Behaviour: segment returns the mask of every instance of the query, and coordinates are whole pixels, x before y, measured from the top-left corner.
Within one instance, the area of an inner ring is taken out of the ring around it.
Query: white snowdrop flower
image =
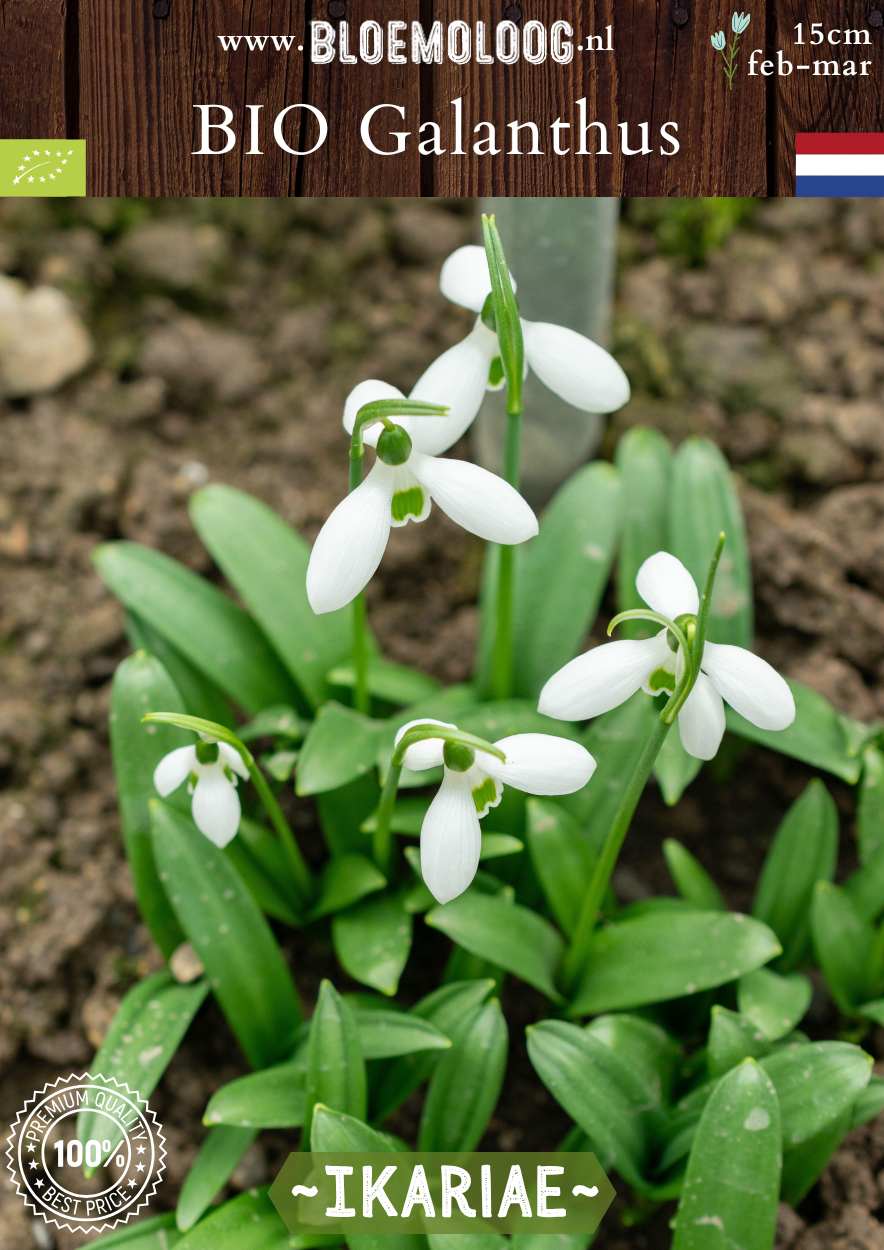
[[[393,430],[371,425],[365,432],[365,442],[377,449],[377,460],[362,483],[334,508],[315,541],[307,570],[307,595],[316,614],[334,611],[349,603],[364,589],[379,565],[387,545],[391,528],[425,520],[434,501],[451,520],[489,542],[509,545],[523,542],[537,535],[538,523],[534,513],[515,488],[498,476],[470,462],[439,457],[459,438],[476,413],[469,404],[460,402],[457,384],[445,366],[441,383],[433,382],[427,393],[420,382],[410,398],[450,404],[448,417],[396,417]],[[351,434],[359,410],[372,401],[403,398],[401,392],[382,382],[371,380],[358,385],[346,401],[344,426]],[[430,367],[429,374],[440,367],[441,359]]]
[[[237,790],[237,777],[248,779],[249,773],[240,755],[232,746],[202,737],[199,742],[175,749],[161,759],[154,772],[154,786],[161,797],[165,798],[187,781],[192,798],[192,816],[197,828],[220,849],[226,846],[238,832],[241,816],[241,806]]]
[[[428,738],[406,747],[403,763],[416,772],[443,766],[443,781],[423,820],[420,844],[421,871],[425,882],[437,901],[444,904],[466,891],[478,869],[481,845],[480,819],[501,801],[504,784],[534,795],[557,795],[575,792],[585,786],[595,770],[596,761],[584,747],[571,740],[540,733],[523,733],[504,738],[493,744],[506,757],[503,761],[495,755],[440,738]],[[437,724],[449,730],[457,727],[434,719],[407,723],[397,732],[396,745],[413,725]]]
[[[611,413],[626,404],[630,396],[630,388],[625,373],[609,353],[590,339],[568,328],[545,322],[534,322],[521,318],[526,365],[551,390],[577,409],[593,413]],[[467,245],[456,250],[443,264],[439,287],[448,299],[480,315],[492,290],[485,249],[476,245]],[[471,335],[448,354],[458,353],[457,360],[466,359],[468,344],[472,353],[482,353],[484,358],[484,386],[494,390],[503,383],[502,374],[497,363],[499,348],[497,338],[483,323],[480,316]],[[464,375],[463,386],[478,385],[478,379]]]
[[[725,730],[725,702],[758,728],[778,731],[786,729],[795,719],[796,709],[790,686],[767,662],[742,647],[706,642],[697,681],[678,715],[679,732],[684,749],[697,759],[710,760],[716,755]],[[547,682],[540,695],[539,711],[559,719],[580,720],[600,715],[623,703],[641,688],[653,696],[674,689],[683,672],[684,656],[665,628],[654,637],[643,640],[621,640],[602,645],[569,662]],[[695,618],[699,609],[699,594],[691,574],[675,556],[660,551],[643,562],[636,580],[637,591],[650,608],[680,626]]]

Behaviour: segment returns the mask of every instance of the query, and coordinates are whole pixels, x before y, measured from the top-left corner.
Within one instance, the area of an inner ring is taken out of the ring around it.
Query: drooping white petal
[[[701,671],[691,693],[678,716],[678,728],[682,744],[687,753],[700,760],[710,760],[717,754],[725,729],[725,718],[723,701],[710,680]]]
[[[538,733],[525,733],[504,738],[494,744],[506,754],[505,764],[484,752],[482,756],[482,767],[493,776],[505,784],[534,795],[555,795],[573,793],[586,785],[595,770],[596,762],[591,754],[579,743],[553,735]]]
[[[443,295],[451,301],[479,314],[491,290],[491,282],[485,250],[479,245],[466,245],[453,252],[444,262],[440,275],[440,289]]]
[[[667,552],[661,551],[647,558],[639,569],[636,579],[636,590],[649,607],[672,620],[683,614],[696,614],[699,609],[699,594],[693,578],[681,561]]]
[[[611,413],[625,405],[630,398],[630,387],[625,373],[610,354],[591,340],[568,328],[547,323],[522,321],[526,357],[530,367],[546,386],[568,403],[580,410],[592,413]]]
[[[318,614],[329,612],[344,606],[362,591],[377,569],[386,547],[391,526],[391,500],[394,480],[391,470],[378,460],[364,481],[335,508],[323,526],[313,546],[307,570],[307,595],[313,611]]]
[[[240,754],[235,748],[228,744],[223,742],[218,744],[220,758],[230,769],[244,779],[248,779],[249,773],[247,768]]]
[[[478,815],[467,776],[446,771],[443,781],[425,816],[422,827],[420,844],[421,872],[426,884],[439,903],[446,903],[465,891],[475,876],[480,858],[481,834]]]
[[[161,797],[166,797],[177,789],[196,768],[197,761],[195,745],[188,745],[172,750],[160,760],[155,769],[153,779],[154,786]]]
[[[466,461],[438,458],[415,453],[409,462],[409,467],[441,509],[454,521],[470,532],[491,542],[509,545],[520,543],[535,536],[538,531],[538,522],[531,508],[514,488],[502,479],[481,467]]]
[[[796,713],[795,701],[791,690],[784,678],[763,659],[740,647],[706,642],[702,666],[719,693],[730,706],[757,727],[767,730],[781,731],[793,723]]]
[[[477,322],[472,332],[463,340],[442,354],[428,367],[411,392],[412,399],[448,406],[447,416],[411,418],[408,427],[415,449],[435,456],[449,449],[469,428],[477,415],[486,393],[490,366],[497,353],[497,339],[481,322]]]
[[[235,785],[229,781],[220,766],[202,767],[192,797],[192,815],[197,828],[220,849],[226,846],[238,832],[241,815],[241,805]]]
[[[404,757],[404,766],[413,771],[422,771],[440,766],[443,761],[444,741],[439,738],[429,738],[413,744],[407,748]],[[397,746],[407,731],[417,725],[438,725],[443,728],[456,729],[455,725],[430,718],[407,722],[396,733],[395,742]]]
[[[382,400],[404,398],[402,391],[384,382],[374,378],[360,383],[350,392],[345,403],[343,419],[344,427],[348,434],[352,434],[357,414],[366,404]],[[366,445],[374,447],[382,431],[381,424],[374,424],[365,429],[363,441]],[[408,418],[399,417],[397,423],[410,430]]]
[[[542,713],[562,720],[582,720],[597,716],[618,706],[638,691],[656,669],[666,663],[670,655],[664,637],[659,636],[642,640],[620,640],[598,646],[571,661],[549,679],[541,692],[538,706]]]

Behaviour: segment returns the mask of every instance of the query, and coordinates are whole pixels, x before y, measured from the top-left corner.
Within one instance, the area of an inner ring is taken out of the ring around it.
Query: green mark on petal
[[[504,375],[502,359],[498,356],[492,360],[489,370],[488,381],[488,387],[492,389],[498,389],[503,385],[504,379]]]
[[[422,516],[425,506],[425,498],[423,490],[418,485],[404,490],[395,492],[392,498],[391,509],[393,522],[400,523],[412,518],[418,519]]]
[[[658,668],[651,676],[648,684],[650,689],[655,695],[663,691],[674,692],[675,684],[674,674],[663,668]]]
[[[473,788],[472,793],[477,812],[481,815],[485,814],[489,808],[496,805],[499,800],[496,782],[490,777],[485,777],[479,785]]]

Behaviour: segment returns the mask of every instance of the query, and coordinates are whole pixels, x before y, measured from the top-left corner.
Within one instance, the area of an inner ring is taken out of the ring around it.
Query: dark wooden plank
[[[325,147],[304,160],[300,192],[306,196],[416,196],[421,194],[421,162],[415,141],[410,141],[403,155],[380,156],[372,153],[359,139],[360,120],[369,109],[382,102],[404,106],[408,120],[405,126],[394,113],[386,113],[377,119],[378,140],[390,130],[416,130],[420,120],[421,98],[421,70],[418,65],[391,65],[384,60],[379,65],[342,65],[336,61],[327,66],[309,65],[306,98],[326,115],[331,130]],[[419,0],[313,0],[313,20],[347,20],[355,43],[359,22],[419,21],[422,9]]]
[[[0,82],[0,138],[76,137],[74,125],[68,132],[65,101],[66,0],[0,0]]]
[[[884,131],[884,99],[881,88],[881,62],[884,51],[884,29],[881,24],[882,8],[857,0],[844,0],[836,6],[823,0],[778,0],[774,43],[793,64],[811,64],[816,60],[873,60],[870,78],[813,75],[813,71],[795,71],[788,77],[777,77],[772,81],[776,108],[774,165],[776,178],[770,194],[793,196],[795,187],[795,134],[801,132]],[[871,43],[866,47],[795,45],[797,23],[803,22],[807,28],[814,21],[821,22],[827,31],[832,28],[869,31]]]

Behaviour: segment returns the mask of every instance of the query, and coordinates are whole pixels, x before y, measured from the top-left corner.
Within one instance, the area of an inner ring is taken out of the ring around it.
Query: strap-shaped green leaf
[[[538,989],[553,1001],[562,1001],[555,985],[555,977],[564,949],[562,938],[548,922],[529,909],[473,890],[441,907],[437,907],[426,916],[426,924],[440,930],[461,947],[503,969]]]
[[[593,940],[587,966],[569,1013],[577,1016],[644,1005],[690,995],[734,981],[747,972],[764,964],[781,952],[775,935],[767,926],[742,915],[728,913],[668,910],[608,925],[597,932]]]
[[[527,1029],[528,1054],[534,1068],[552,1095],[588,1137],[604,1169],[613,1168],[630,1184],[641,1187],[652,1144],[652,1120],[648,1112],[647,1093],[644,1081],[633,1072],[628,1062],[599,1039],[576,1025],[549,1019]]]
[[[193,524],[214,559],[241,597],[310,704],[317,706],[327,694],[326,673],[349,653],[350,629],[346,611],[315,616],[306,596],[306,574],[310,546],[270,508],[251,496],[225,485],[211,485],[193,494],[189,509]]]
[[[144,652],[138,652],[123,661],[116,670],[111,690],[110,737],[123,837],[140,913],[166,960],[185,938],[170,904],[156,869],[150,830],[149,802],[155,796],[153,773],[162,756],[181,745],[180,736],[171,726],[142,724],[142,716],[160,707],[170,711],[184,711],[179,693],[160,662]]]
[[[258,627],[240,607],[202,578],[161,553],[131,542],[105,544],[95,551],[94,560],[100,576],[121,601],[164,636],[189,662],[215,682],[248,713],[254,714],[263,707],[288,701],[295,693],[293,683]]]
[[[341,787],[371,773],[376,766],[379,741],[385,730],[383,722],[376,721],[332,701],[321,708],[301,749],[296,776],[297,794],[304,796],[318,794]]]
[[[549,799],[529,798],[526,809],[528,842],[533,867],[555,920],[566,934],[571,935],[576,924],[584,894],[591,876],[594,859],[587,837],[575,818],[559,804]]]
[[[699,773],[703,762],[686,753],[677,730],[668,734],[664,740],[654,766],[654,774],[667,806],[675,806],[686,789]]]
[[[844,888],[856,908],[867,922],[876,922],[884,911],[884,843],[867,857],[860,867],[845,883]]]
[[[706,1056],[709,1076],[713,1078],[720,1077],[748,1058],[759,1058],[768,1052],[770,1044],[761,1030],[751,1021],[720,1005],[713,1005]]]
[[[598,462],[581,468],[564,484],[542,515],[539,534],[520,553],[515,609],[514,668],[516,693],[534,698],[551,675],[574,657],[595,619],[609,576],[620,531],[622,490],[618,471],[610,464]]]
[[[99,1250],[171,1250],[180,1243],[180,1235],[175,1226],[175,1214],[170,1212],[138,1221],[134,1224],[124,1226],[90,1243]]]
[[[794,1030],[806,1013],[812,999],[812,986],[809,979],[799,974],[783,976],[767,968],[761,968],[742,977],[737,985],[737,1000],[740,1013],[760,1030],[769,1041],[776,1041],[786,1036]]]
[[[365,1060],[390,1059],[419,1052],[434,1051],[447,1051],[451,1049],[451,1039],[430,1022],[412,1013],[374,1008],[357,1010],[355,1019],[361,1051]]]
[[[726,544],[716,578],[709,621],[710,641],[750,647],[753,639],[753,601],[750,562],[742,511],[730,468],[717,446],[708,439],[690,438],[681,445],[674,456],[669,501],[669,550],[685,564],[698,586],[703,587],[719,533],[725,532]]]
[[[403,894],[389,894],[364,899],[351,908],[335,913],[332,922],[332,936],[336,955],[343,969],[356,980],[389,996],[394,995],[411,949],[412,933],[412,918],[406,908]]]
[[[753,915],[771,927],[783,946],[782,967],[791,969],[799,963],[807,951],[810,933],[810,912],[816,882],[832,880],[837,856],[838,816],[834,801],[822,783],[815,778],[790,808],[779,827],[766,857],[753,904]]]
[[[220,1087],[211,1098],[204,1114],[204,1123],[209,1126],[222,1125],[249,1129],[293,1128],[303,1125],[305,1108],[306,1056],[300,1055],[296,1059],[236,1079]]]
[[[218,686],[202,671],[196,667],[156,629],[131,609],[126,610],[127,635],[134,650],[142,650],[156,658],[165,669],[179,693],[184,709],[194,715],[223,724],[231,724],[232,716],[230,700]]]
[[[146,978],[129,991],[118,1007],[107,1034],[93,1061],[92,1070],[107,1078],[121,1082],[145,1099],[150,1097],[208,992],[208,985],[203,981],[190,985],[180,985],[165,971]],[[104,1153],[108,1158],[122,1138],[122,1132],[108,1132],[107,1118],[93,1110],[82,1109],[77,1119],[77,1135],[83,1143],[93,1136],[103,1140],[110,1137],[112,1144]]]
[[[411,1016],[423,1019],[449,1038],[462,1021],[470,1015],[475,1008],[485,1001],[495,986],[493,980],[476,980],[445,984],[421,1000],[412,1010]],[[432,1073],[440,1058],[439,1053],[420,1053],[406,1056],[384,1065],[381,1076],[372,1096],[373,1112],[379,1119],[383,1119],[406,1099]]]
[[[442,689],[435,679],[416,669],[387,660],[377,656],[371,656],[367,668],[367,686],[369,694],[381,702],[397,707],[407,706],[433,697]],[[356,683],[352,663],[344,663],[338,665],[328,673],[327,680],[330,687],[351,691]]]
[[[316,901],[308,917],[312,921],[345,909],[370,894],[382,889],[387,882],[374,863],[362,855],[344,854],[335,857],[328,861],[321,875]]]
[[[285,886],[290,877],[284,849],[278,837],[256,822],[244,817],[241,821],[238,836],[224,848],[224,853],[252,895],[260,909],[270,917],[296,927],[303,922]]]
[[[314,1108],[318,1103],[361,1120],[365,1118],[367,1109],[366,1071],[354,1014],[329,981],[325,980],[321,984],[316,1007],[311,1021],[307,1047],[307,1063],[304,1138],[309,1143]]]
[[[847,892],[828,881],[819,881],[816,885],[812,903],[811,918],[814,948],[831,993],[842,1012],[851,1014],[876,991],[872,961],[875,944],[875,931],[858,910]]]
[[[725,1250],[732,1247],[742,1250],[771,1250],[775,1236],[782,1162],[779,1107],[774,1087],[759,1065],[749,1058],[718,1084],[706,1107],[696,1134],[675,1223],[673,1250]]]
[[[617,566],[617,602],[619,612],[644,606],[635,586],[638,571],[645,560],[660,550],[667,550],[669,495],[672,461],[672,452],[668,440],[656,430],[645,427],[635,427],[624,434],[618,443],[615,460],[621,476],[623,521]],[[649,636],[653,629],[648,622],[627,621],[619,632],[619,637],[638,638]]]
[[[419,1131],[418,1144],[420,1151],[473,1151],[486,1129],[497,1102],[505,1075],[508,1047],[507,1026],[498,1001],[494,999],[477,1007],[452,1033],[452,1048],[438,1063],[429,1084]]]
[[[154,800],[151,807],[154,849],[160,875],[178,919],[205,967],[211,987],[247,1058],[254,1067],[262,1067],[290,1055],[301,1015],[297,996],[286,964],[263,915],[223,853],[198,832],[190,820],[163,803]]]
[[[857,836],[861,861],[864,865],[884,851],[884,752],[876,746],[868,746],[862,754],[862,775],[860,783],[857,817]]]
[[[181,1232],[185,1232],[194,1226],[226,1184],[243,1156],[257,1136],[258,1130],[222,1125],[209,1130],[182,1186],[176,1210],[176,1223]]]
[[[663,844],[663,851],[667,866],[680,896],[688,902],[703,910],[726,910],[726,904],[717,886],[699,862],[681,843],[674,839],[666,839]]]
[[[606,1045],[626,1062],[634,1076],[644,1083],[648,1104],[661,1107],[668,1102],[680,1057],[680,1047],[662,1027],[639,1016],[618,1013],[596,1017],[585,1031]]]
[[[856,1045],[839,1042],[815,1042],[787,1046],[765,1058],[762,1065],[776,1088],[781,1110],[784,1149],[788,1150],[801,1145],[838,1120],[843,1113],[852,1109],[859,1095],[868,1086],[872,1067],[872,1058]]]
[[[245,1193],[228,1202],[202,1220],[177,1242],[176,1249],[191,1250],[291,1250],[291,1236],[269,1198],[267,1188]]]
[[[862,768],[861,757],[852,744],[848,731],[852,725],[818,692],[793,679],[787,679],[796,703],[796,719],[790,727],[779,732],[760,729],[726,707],[727,728],[738,736],[831,773],[850,784],[858,782]]]

